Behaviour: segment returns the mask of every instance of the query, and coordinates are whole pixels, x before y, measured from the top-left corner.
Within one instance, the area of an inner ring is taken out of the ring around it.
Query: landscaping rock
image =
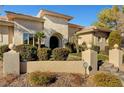
[[[105,63],[102,64],[104,65],[100,66],[106,68],[110,68],[114,67],[114,65],[110,63],[105,62]]]

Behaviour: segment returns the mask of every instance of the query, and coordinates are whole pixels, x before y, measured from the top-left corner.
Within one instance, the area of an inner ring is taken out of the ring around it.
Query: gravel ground
[[[57,77],[57,80],[53,83],[48,85],[40,86],[36,86],[38,87],[86,87],[87,86],[82,75],[78,74],[74,74],[64,73],[56,73]],[[27,82],[27,79],[26,78],[27,74],[24,74],[15,79],[12,83],[7,86],[12,87],[31,87],[31,85],[30,86]],[[32,87],[36,87],[34,86],[32,86]]]

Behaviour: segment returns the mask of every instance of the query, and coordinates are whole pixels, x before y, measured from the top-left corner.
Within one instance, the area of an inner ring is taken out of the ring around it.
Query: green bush
[[[94,82],[96,86],[107,87],[121,87],[122,85],[121,81],[119,80],[121,79],[119,79],[115,76],[109,73],[110,74],[106,73],[100,72],[102,73],[97,73],[93,78],[93,82]]]
[[[54,57],[54,60],[66,60],[69,54],[69,50],[65,48],[55,48],[54,50],[53,48],[52,55],[53,59]]]
[[[112,31],[109,36],[109,49],[110,47],[112,49],[116,43],[117,44],[120,46],[121,42],[121,37],[119,32],[117,31]]]
[[[11,49],[8,48],[8,45],[2,45],[4,46],[0,46],[0,60],[4,59],[3,58],[3,53],[7,52]]]
[[[92,49],[97,52],[99,53],[100,51],[100,46],[92,45]]]
[[[104,61],[109,60],[109,57],[106,55],[102,54],[98,54],[97,56],[97,60],[100,61],[100,60]]]
[[[48,48],[40,48],[39,50],[38,48],[37,55],[39,60],[49,60],[51,54],[51,50]]]
[[[37,47],[31,45],[23,44],[25,45],[20,45],[16,46],[16,49],[15,50],[20,53],[20,61],[23,61],[21,62],[26,61],[32,61],[37,60]]]
[[[67,42],[65,45],[65,48],[70,49],[68,50],[72,53],[75,53],[76,51],[75,44],[71,42]]]
[[[43,72],[45,73],[37,71],[35,72],[33,72],[28,75],[28,80],[29,84],[33,85],[34,86],[46,85],[51,83],[55,82],[56,78],[56,76],[55,75],[50,73],[47,73]]]

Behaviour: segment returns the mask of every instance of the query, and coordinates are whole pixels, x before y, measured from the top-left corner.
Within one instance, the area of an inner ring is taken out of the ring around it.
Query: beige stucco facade
[[[93,43],[91,44],[97,45],[101,47],[101,49],[104,49],[107,40],[108,34],[107,32],[97,31],[90,31],[85,33],[85,30],[83,26],[78,25],[70,23],[69,22],[73,17],[67,15],[61,14],[54,12],[46,10],[43,10],[39,12],[37,16],[31,16],[18,13],[11,12],[7,11],[6,16],[6,20],[0,19],[0,35],[1,36],[0,41],[1,39],[0,44],[2,45],[6,44],[13,43],[16,45],[24,44],[25,42],[29,44],[30,42],[30,38],[34,40],[34,37],[35,33],[38,32],[44,32],[46,37],[44,39],[42,42],[46,47],[64,47],[65,43],[69,42],[69,39],[75,34],[79,34],[77,35],[78,37],[78,44],[80,45],[84,42],[89,43]],[[5,25],[1,25],[1,24],[5,22],[7,24]],[[80,32],[84,32],[80,34],[79,35]],[[10,24],[11,21],[11,26]],[[33,37],[31,37],[32,35]],[[100,41],[99,39],[100,37]]]

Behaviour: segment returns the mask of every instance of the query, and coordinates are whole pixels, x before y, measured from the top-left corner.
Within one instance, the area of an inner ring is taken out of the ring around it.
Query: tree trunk
[[[38,49],[40,49],[41,43],[39,37],[38,40]]]

